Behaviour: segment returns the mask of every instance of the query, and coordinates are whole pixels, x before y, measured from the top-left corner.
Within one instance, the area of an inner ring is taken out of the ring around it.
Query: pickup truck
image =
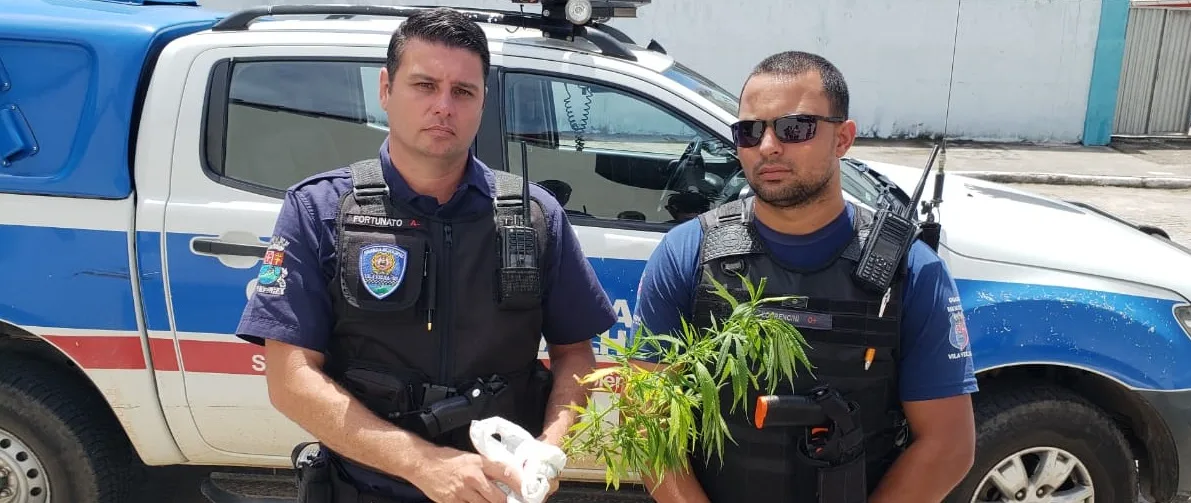
[[[311,174],[374,155],[388,128],[375,89],[390,33],[413,8],[369,6],[276,6],[217,13],[189,0],[12,0],[0,2],[0,295],[0,503],[112,503],[124,500],[143,466],[198,465],[245,469],[289,469],[291,448],[311,438],[269,405],[261,350],[232,334],[255,282],[285,188]],[[1061,201],[950,173],[942,188],[940,253],[958,282],[968,331],[952,337],[956,356],[971,351],[982,389],[975,397],[979,438],[976,466],[952,495],[954,501],[1047,501],[1067,494],[1069,501],[1134,501],[1139,492],[1153,502],[1184,501],[1191,495],[1191,255],[1157,229],[1124,222],[1085,204]],[[563,0],[547,0],[542,13],[471,11],[490,37],[493,65],[484,120],[473,149],[492,169],[522,171],[521,144],[526,144],[525,172],[559,198],[621,320],[592,344],[601,362],[615,354],[605,340],[625,342],[643,263],[682,209],[670,204],[677,182],[728,201],[746,186],[731,145],[729,127],[737,112],[737,97],[670,57],[660,42],[638,43],[605,21],[646,5],[646,0],[616,2],[615,10],[561,9]],[[846,159],[840,165],[848,199],[872,207],[889,196],[909,206],[922,169]],[[574,460],[563,477],[569,482],[603,482],[604,472],[591,460]],[[563,19],[563,11],[596,19]]]

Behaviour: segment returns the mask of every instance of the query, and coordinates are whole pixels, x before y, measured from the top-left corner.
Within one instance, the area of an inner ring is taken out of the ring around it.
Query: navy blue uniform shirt
[[[261,277],[284,277],[283,287],[275,282],[266,287],[260,286],[248,302],[237,330],[242,339],[259,344],[265,339],[272,339],[320,352],[325,351],[333,324],[332,301],[328,286],[337,268],[335,231],[341,197],[352,189],[350,170],[346,167],[311,177],[287,191],[276,222],[273,241],[281,253],[273,253],[262,267]],[[530,193],[542,203],[551,237],[546,246],[543,337],[551,344],[569,344],[592,339],[610,328],[616,322],[616,315],[606,294],[582,251],[576,236],[560,205],[550,193],[536,184],[530,184]],[[462,181],[449,201],[440,206],[434,197],[415,194],[392,164],[386,140],[380,148],[379,157],[392,199],[409,203],[424,212],[442,217],[492,211],[492,199],[495,193],[495,179],[490,169],[472,155]],[[374,486],[385,486],[384,479],[356,470],[349,470]],[[270,263],[281,271],[270,269]]]
[[[928,400],[975,392],[977,387],[961,304],[955,283],[946,265],[931,248],[921,241],[915,241],[908,255],[908,276],[903,293],[902,344],[902,359],[900,363],[900,396],[903,401]],[[680,317],[689,320],[698,278],[697,259],[702,230],[698,219],[691,219],[673,228],[665,235],[647,263],[641,280],[634,316],[633,335],[642,324],[655,334],[682,333]],[[845,210],[831,223],[816,232],[802,236],[782,234],[755,220],[759,235],[778,264],[797,269],[814,269],[824,266],[852,239],[855,210],[849,202]]]

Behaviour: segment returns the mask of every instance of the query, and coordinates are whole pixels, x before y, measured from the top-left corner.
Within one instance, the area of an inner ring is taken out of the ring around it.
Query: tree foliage
[[[688,470],[690,453],[699,448],[709,461],[712,456],[722,459],[724,441],[733,441],[721,411],[721,389],[729,385],[732,393],[731,413],[745,405],[748,389],[763,389],[772,394],[783,378],[792,384],[800,365],[808,372],[814,372],[805,350],[809,345],[797,329],[785,321],[762,312],[765,305],[785,301],[792,297],[762,297],[766,281],[763,277],[756,286],[743,276],[739,277],[748,292],[748,299],[741,301],[713,278],[714,292],[731,306],[731,314],[723,321],[712,318],[710,326],[700,330],[683,319],[681,334],[655,334],[646,327],[640,327],[627,348],[605,338],[604,343],[618,352],[612,366],[596,370],[579,380],[593,391],[607,393],[608,405],[598,406],[593,396],[586,404],[572,406],[579,416],[563,444],[569,456],[594,455],[606,468],[606,483],[618,488],[620,480],[635,473],[660,482],[666,472]],[[656,358],[657,366],[639,360]]]

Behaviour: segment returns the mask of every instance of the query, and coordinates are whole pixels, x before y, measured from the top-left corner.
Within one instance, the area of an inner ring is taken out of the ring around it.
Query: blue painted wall
[[[1124,51],[1130,4],[1129,0],[1102,0],[1101,14],[1089,91],[1082,144],[1087,145],[1107,145],[1111,138]]]

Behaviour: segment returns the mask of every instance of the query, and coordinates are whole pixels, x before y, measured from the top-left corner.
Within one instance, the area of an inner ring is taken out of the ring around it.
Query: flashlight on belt
[[[821,453],[828,441],[830,429],[824,425],[829,424],[828,417],[816,400],[810,396],[800,395],[764,395],[758,397],[754,417],[754,426],[759,429],[786,427],[807,427],[806,442],[807,453],[812,456]]]

